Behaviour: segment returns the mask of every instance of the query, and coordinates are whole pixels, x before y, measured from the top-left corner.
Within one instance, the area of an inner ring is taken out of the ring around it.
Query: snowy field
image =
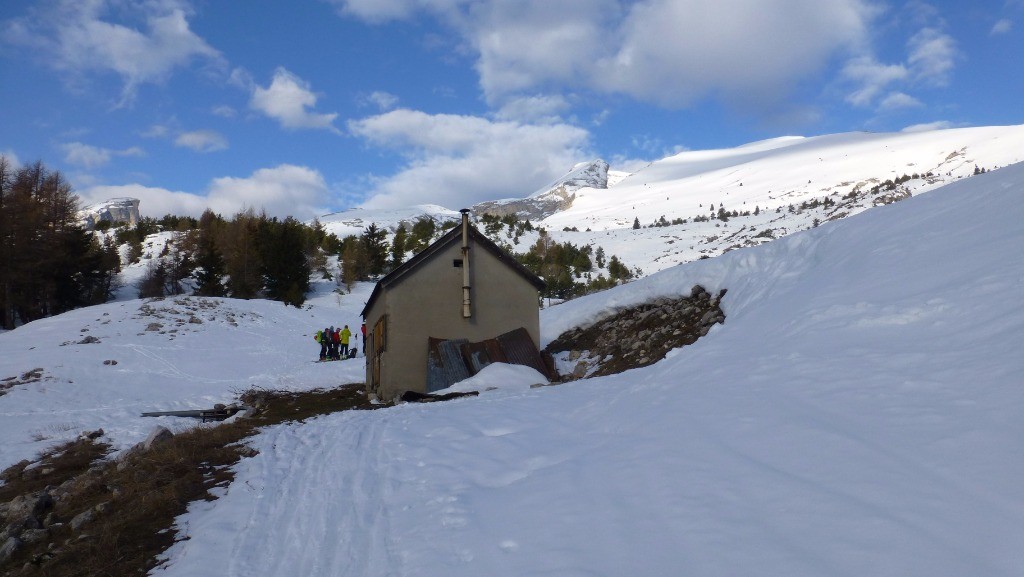
[[[1024,165],[1014,165],[778,241],[666,270],[629,285],[546,309],[541,318],[543,340],[652,296],[687,294],[697,282],[713,292],[726,287],[726,321],[701,341],[650,367],[554,387],[528,388],[534,376],[500,367],[477,379],[480,397],[324,416],[305,423],[271,427],[250,441],[260,454],[236,465],[237,478],[215,501],[195,503],[176,523],[187,539],[168,551],[158,576],[503,576],[540,575],[579,576],[1019,576],[1024,574],[1024,419],[1024,312],[1019,304],[1024,292]],[[302,311],[275,303],[219,299],[219,320],[185,321],[176,333],[145,332],[152,319],[138,315],[142,301],[115,303],[40,321],[0,335],[0,378],[40,367],[50,379],[15,387],[0,399],[1,464],[8,465],[73,432],[102,426],[118,447],[134,443],[159,421],[137,417],[139,411],[206,407],[249,385],[301,389],[361,380],[363,360],[316,364],[312,333],[317,325],[355,321],[369,286],[352,296],[319,295]],[[60,345],[94,335],[101,343]]]
[[[31,323],[0,335],[0,379],[15,378],[21,382],[23,374],[39,368],[40,380],[11,388],[0,400],[0,469],[30,457],[50,446],[75,438],[79,433],[102,428],[119,451],[141,441],[157,423],[177,431],[197,424],[193,419],[140,417],[143,412],[208,409],[217,403],[231,404],[242,391],[255,387],[286,390],[304,390],[365,381],[364,358],[316,364],[320,347],[312,338],[318,328],[347,324],[353,328],[360,326],[359,313],[373,285],[359,283],[352,295],[333,294],[334,283],[317,283],[318,292],[300,310],[273,301],[172,297],[162,300],[128,300],[77,310]],[[130,272],[141,273],[141,266]]]

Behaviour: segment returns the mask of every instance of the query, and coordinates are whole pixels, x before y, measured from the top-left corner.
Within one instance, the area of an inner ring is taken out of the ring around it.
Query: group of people
[[[339,330],[333,326],[317,331],[313,338],[321,347],[319,361],[332,360],[340,360],[344,358],[356,358],[358,350],[359,333],[353,333],[347,325]],[[364,323],[360,330],[365,343],[366,331]]]

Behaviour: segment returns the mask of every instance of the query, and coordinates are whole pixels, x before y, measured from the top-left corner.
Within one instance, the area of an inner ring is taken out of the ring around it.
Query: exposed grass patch
[[[144,575],[157,565],[156,557],[174,543],[173,522],[193,500],[213,500],[212,488],[226,486],[235,478],[230,468],[241,459],[256,454],[241,442],[264,426],[302,420],[339,411],[376,408],[359,391],[361,384],[300,393],[251,389],[240,396],[245,404],[259,408],[255,417],[217,425],[198,425],[147,451],[132,451],[115,461],[96,461],[106,455],[109,446],[84,439],[56,449],[38,464],[19,463],[0,474],[7,483],[0,488],[0,502],[60,485],[66,489],[56,493],[46,538],[23,546],[1,568],[3,575],[88,576]],[[71,528],[71,520],[85,513],[93,518],[76,530]]]
[[[109,445],[84,438],[62,444],[53,448],[34,462],[24,460],[0,472],[0,479],[3,483],[0,487],[0,502],[9,502],[17,496],[39,492],[49,486],[59,486],[66,482],[87,472],[95,461],[105,456],[109,450]]]

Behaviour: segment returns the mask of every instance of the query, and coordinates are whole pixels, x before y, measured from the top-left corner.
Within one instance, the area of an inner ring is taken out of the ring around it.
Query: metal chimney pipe
[[[470,269],[469,246],[469,209],[462,209],[462,245],[463,291],[463,297],[462,314],[463,318],[471,318],[472,314],[470,291]]]

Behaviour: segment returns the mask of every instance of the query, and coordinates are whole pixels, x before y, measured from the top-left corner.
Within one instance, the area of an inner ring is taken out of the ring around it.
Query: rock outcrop
[[[526,198],[489,201],[472,206],[473,213],[478,215],[487,214],[500,217],[513,214],[521,219],[537,221],[569,208],[576,197],[576,191],[582,188],[604,189],[608,187],[608,163],[601,159],[578,165],[564,177]]]
[[[136,225],[140,219],[139,207],[140,199],[126,198],[116,198],[84,207],[78,214],[79,218],[87,229],[92,230],[100,222],[109,222],[113,224],[127,223],[130,227]]]
[[[546,347],[544,352],[561,359],[563,368],[568,362],[572,368],[560,377],[564,380],[573,380],[586,377],[614,374],[631,369],[650,365],[664,358],[670,350],[691,344],[707,334],[715,324],[724,323],[725,315],[720,307],[721,299],[727,293],[724,289],[714,296],[697,284],[688,296],[659,298],[651,302],[625,309],[588,327],[574,329],[564,333]]]

